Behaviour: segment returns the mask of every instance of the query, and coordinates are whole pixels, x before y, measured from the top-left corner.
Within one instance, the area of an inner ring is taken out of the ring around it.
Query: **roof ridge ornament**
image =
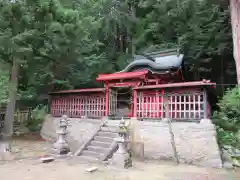
[[[175,55],[180,54],[180,49],[178,48],[173,48],[171,49],[167,49],[158,51],[154,51],[146,53],[143,54],[150,56],[153,55],[161,55],[159,56],[163,55],[168,56],[168,55],[177,54]]]

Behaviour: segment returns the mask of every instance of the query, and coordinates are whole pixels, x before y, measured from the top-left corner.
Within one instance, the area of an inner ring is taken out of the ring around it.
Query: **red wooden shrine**
[[[123,71],[111,74],[100,74],[96,80],[105,84],[103,88],[84,89],[60,91],[50,93],[51,97],[51,112],[53,116],[61,116],[62,114],[66,114],[71,117],[93,117],[100,118],[104,116],[115,116],[118,109],[117,88],[128,87],[131,91],[131,101],[128,116],[140,119],[159,119],[167,117],[174,119],[194,120],[208,118],[211,116],[211,107],[208,98],[208,90],[216,85],[208,80],[188,82],[184,81],[183,72],[183,55],[174,50],[151,53],[141,56],[136,56],[134,61],[127,66]]]

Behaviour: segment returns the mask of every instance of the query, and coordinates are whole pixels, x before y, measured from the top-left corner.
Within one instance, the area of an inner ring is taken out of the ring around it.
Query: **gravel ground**
[[[133,167],[125,170],[116,169],[112,167],[98,164],[85,164],[75,157],[67,159],[58,159],[52,162],[44,164],[39,162],[39,157],[50,153],[51,145],[37,138],[18,138],[13,141],[13,151],[15,160],[7,162],[0,162],[0,179],[3,180],[44,180],[112,180],[136,180],[140,179],[147,180],[145,179],[154,180],[236,180],[240,180],[240,173],[238,172],[228,171],[221,169],[202,168],[188,165],[175,165],[169,162],[142,162],[134,161]],[[97,166],[99,168],[96,172],[87,173],[85,169],[93,166]]]
[[[224,170],[209,169],[196,167],[192,166],[182,165],[177,166],[166,162],[155,164],[157,163],[151,162],[134,162],[133,167],[126,170],[122,170],[107,166],[96,164],[98,165],[88,164],[82,164],[76,159],[71,159],[69,160],[57,160],[54,162],[43,164],[36,160],[22,160],[9,162],[5,164],[0,165],[0,170],[1,180],[12,180],[16,179],[21,180],[43,180],[41,179],[50,180],[97,180],[135,180],[139,179],[147,180],[145,179],[154,180],[232,180],[236,179],[232,172],[228,172]],[[86,173],[85,169],[93,166],[100,168],[96,171],[91,173]]]

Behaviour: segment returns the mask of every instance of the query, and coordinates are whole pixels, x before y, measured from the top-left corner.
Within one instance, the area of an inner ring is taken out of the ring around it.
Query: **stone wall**
[[[174,133],[176,146],[180,162],[185,163],[194,164],[200,166],[222,168],[222,162],[220,157],[220,153],[216,139],[216,133],[215,128],[213,124],[204,123],[184,122],[172,122],[172,129]],[[174,157],[173,149],[171,143],[168,123],[160,122],[140,121],[136,121],[134,130],[137,131],[138,137],[136,141],[143,142],[144,146],[144,157],[148,159],[162,160],[173,159]],[[113,121],[109,121],[108,125],[115,125],[119,122]]]
[[[70,118],[69,119],[69,125],[68,130],[69,134],[67,135],[67,139],[72,151],[75,152],[81,145],[87,141],[88,141],[88,137],[89,137],[96,133],[96,131],[100,129],[101,120],[88,119]],[[50,115],[47,115],[44,121],[43,126],[41,132],[41,136],[45,139],[51,141],[55,141],[57,137],[56,131],[59,126],[60,118],[54,118]]]
[[[211,167],[222,168],[222,162],[220,156],[220,152],[216,140],[216,133],[214,125],[210,123],[178,122],[172,122],[172,128],[174,133],[176,146],[180,162],[193,164],[207,167]],[[137,141],[144,144],[144,157],[148,159],[163,160],[174,159],[173,150],[171,144],[168,123],[160,121],[152,122],[154,121],[134,121],[135,127],[135,131],[138,135]],[[81,145],[87,141],[89,136],[91,136],[100,128],[101,120],[81,119],[77,119],[71,118],[70,121],[68,140],[73,151],[77,150]],[[46,118],[43,126],[41,134],[46,139],[56,139],[56,128],[60,118],[53,118],[50,116]],[[119,121],[115,120],[108,120],[108,126],[118,126]]]

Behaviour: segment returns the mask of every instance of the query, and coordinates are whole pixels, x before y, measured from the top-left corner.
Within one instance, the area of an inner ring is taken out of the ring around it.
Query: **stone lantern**
[[[132,162],[131,157],[129,153],[127,144],[129,144],[129,137],[128,126],[125,121],[125,120],[122,119],[120,122],[119,127],[119,133],[118,131],[119,137],[115,139],[118,145],[118,149],[114,155],[113,154],[112,163],[113,165],[122,168],[127,168],[132,166]]]
[[[60,155],[67,154],[67,153],[71,151],[70,150],[68,143],[66,139],[66,135],[68,134],[67,130],[68,122],[68,117],[65,115],[63,115],[60,120],[59,128],[56,133],[58,134],[58,139],[53,145],[53,153],[56,154]]]

